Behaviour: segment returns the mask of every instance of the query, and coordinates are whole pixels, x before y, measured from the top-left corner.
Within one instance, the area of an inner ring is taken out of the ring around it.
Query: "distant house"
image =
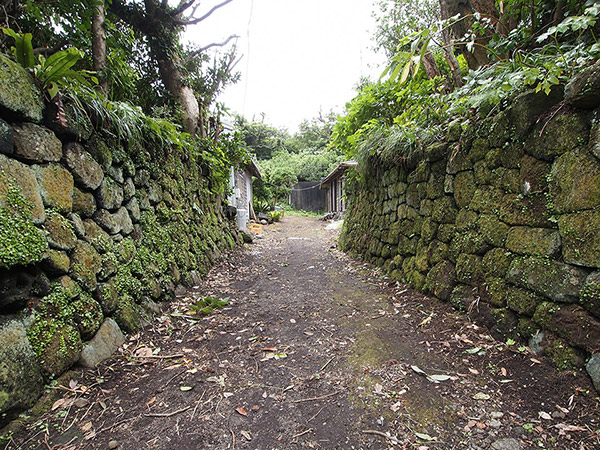
[[[289,203],[292,205],[294,209],[314,212],[319,213],[326,209],[326,192],[320,189],[320,182],[306,181],[301,181],[292,187],[289,197]]]
[[[230,186],[232,193],[229,197],[229,204],[237,209],[236,221],[239,228],[246,228],[250,218],[256,219],[252,204],[253,200],[252,177],[261,178],[260,172],[254,161],[252,161],[244,166],[237,168],[232,167],[230,175]]]
[[[353,168],[357,165],[357,161],[347,161],[339,164],[334,170],[321,180],[320,189],[327,189],[327,209],[328,213],[341,215],[346,211],[347,203],[345,197],[345,189],[346,171],[351,168]]]

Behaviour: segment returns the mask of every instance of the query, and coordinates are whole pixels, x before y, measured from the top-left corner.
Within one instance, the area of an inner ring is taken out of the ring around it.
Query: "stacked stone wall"
[[[95,131],[89,118],[66,105],[66,116],[60,117],[48,106],[28,73],[5,57],[0,56],[0,422],[33,403],[41,394],[44,383],[60,375],[79,360],[85,348],[84,364],[96,363],[85,344],[96,336],[114,330],[107,340],[118,344],[120,331],[132,332],[142,326],[149,313],[157,310],[157,302],[170,299],[179,289],[199,283],[200,278],[223,252],[241,242],[234,224],[225,218],[220,196],[211,193],[212,181],[207,171],[185,153],[158,144],[150,147],[133,139],[121,140],[105,130]]]
[[[547,356],[563,369],[582,367],[589,357],[600,350],[600,148],[599,113],[573,100],[578,94],[568,90],[570,96],[563,98],[562,90],[555,90],[548,96],[531,92],[522,93],[490,117],[453,122],[449,125],[445,139],[425,149],[423,158],[414,170],[385,166],[372,156],[362,167],[353,183],[350,205],[340,242],[342,248],[382,267],[395,278],[406,282],[418,290],[430,293],[488,326],[492,332],[530,343],[532,349]],[[595,356],[587,367],[594,366]]]

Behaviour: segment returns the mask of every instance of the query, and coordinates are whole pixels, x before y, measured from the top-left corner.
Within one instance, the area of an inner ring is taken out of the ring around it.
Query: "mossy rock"
[[[456,226],[452,223],[447,223],[445,224],[441,224],[438,226],[437,237],[440,241],[447,243],[451,241],[454,236],[456,232]]]
[[[551,228],[555,226],[550,220],[551,212],[548,210],[546,197],[540,194],[528,196],[523,196],[515,194],[506,194],[502,199],[499,206],[499,218],[505,223],[512,225],[525,225],[533,227]]]
[[[530,136],[525,145],[527,153],[538,159],[551,162],[557,157],[578,147],[582,147],[587,143],[589,138],[590,124],[587,114],[575,113],[569,114],[560,114],[543,123],[539,124]]]
[[[543,192],[548,189],[548,183],[547,178],[551,168],[550,164],[546,162],[527,155],[522,158],[519,176],[519,180],[522,194],[526,195]]]
[[[114,318],[121,329],[127,333],[133,333],[137,331],[141,328],[141,312],[138,306],[134,302],[132,298],[127,296],[121,296],[118,306],[114,314]]]
[[[113,313],[117,309],[119,302],[119,297],[114,285],[114,280],[110,278],[107,282],[99,283],[98,284],[93,297],[97,300],[101,307],[104,314],[109,315]]]
[[[489,244],[487,244],[480,233],[474,230],[468,230],[464,232],[455,234],[450,244],[450,254],[455,261],[460,255],[469,254],[484,255],[490,248]]]
[[[128,264],[132,261],[136,254],[136,243],[130,238],[126,238],[115,246],[115,250],[117,257],[118,261],[122,264]]]
[[[483,159],[489,150],[490,144],[488,140],[483,138],[477,138],[472,142],[469,154],[470,160],[474,163]]]
[[[588,67],[573,77],[565,87],[565,103],[579,108],[590,109],[596,109],[600,104],[600,64],[596,63]]]
[[[470,254],[460,254],[456,259],[456,279],[462,283],[472,285],[479,285],[483,277],[482,260],[481,256]]]
[[[492,214],[482,214],[479,218],[479,231],[485,241],[489,244],[496,247],[500,247],[504,246],[509,228],[508,226],[498,219],[496,215]]]
[[[508,232],[506,240],[506,248],[514,253],[526,255],[545,257],[550,257],[554,256],[560,251],[561,245],[561,236],[557,230],[545,228],[521,227],[512,227]]]
[[[442,261],[448,259],[449,253],[449,248],[447,244],[443,242],[436,239],[430,242],[428,251],[430,255],[429,262],[433,265],[437,264]]]
[[[429,243],[419,239],[417,246],[417,250],[415,256],[415,268],[421,272],[426,273],[430,266],[429,263]]]
[[[49,208],[65,214],[72,211],[74,182],[73,177],[68,171],[58,164],[52,164],[47,166],[36,166],[35,170],[40,188],[40,192],[45,206]]]
[[[495,178],[493,171],[487,167],[485,161],[479,161],[474,164],[473,174],[474,176],[474,181],[476,185],[488,185],[492,183]]]
[[[543,355],[550,359],[552,363],[559,371],[574,370],[581,369],[584,365],[585,357],[584,352],[572,347],[565,340],[555,337],[551,337],[548,341],[545,346]]]
[[[23,159],[34,162],[56,162],[61,160],[62,154],[62,143],[50,129],[31,123],[24,123],[22,124],[13,126],[14,134],[15,155]]]
[[[21,66],[3,55],[0,55],[0,106],[4,111],[8,110],[15,114],[17,118],[27,119],[37,123],[41,122],[43,117],[44,104],[41,92],[35,83],[31,75]]]
[[[123,190],[122,186],[109,176],[105,176],[96,192],[97,203],[98,207],[113,211],[121,207],[123,200]]]
[[[533,316],[537,306],[543,302],[543,298],[536,294],[528,290],[512,286],[506,291],[506,302],[508,307],[519,314],[529,316]]]
[[[50,274],[55,275],[60,275],[68,273],[70,266],[70,261],[69,256],[65,252],[57,250],[52,249],[48,249],[43,260],[43,266],[46,271]]]
[[[431,219],[441,224],[444,223],[453,224],[455,220],[458,208],[457,208],[453,198],[447,195],[445,196],[434,200],[432,213],[431,214]]]
[[[40,190],[35,173],[30,167],[18,161],[6,157],[0,154],[0,207],[6,206],[12,203],[16,200],[15,196],[20,196],[29,205],[28,210],[28,217],[33,223],[38,224],[43,223],[46,217]]]
[[[448,144],[445,142],[437,142],[427,146],[424,151],[424,159],[430,162],[434,162],[443,160],[447,154]],[[460,127],[460,123],[458,126]]]
[[[565,262],[573,264],[595,268],[600,267],[600,208],[593,210],[587,210],[572,214],[562,215],[559,219],[559,229],[563,244],[562,254]]]
[[[100,271],[101,257],[91,245],[82,241],[77,241],[71,257],[70,275],[81,284],[83,288],[91,292],[91,291],[95,290],[97,283],[96,274]]]
[[[522,189],[520,177],[520,173],[519,169],[513,168],[514,169],[500,167],[493,172],[495,172],[495,176],[491,184],[495,187],[507,193],[522,194]]]
[[[81,145],[74,143],[68,143],[64,149],[64,158],[67,165],[70,169],[78,185],[86,189],[96,190],[99,187],[104,177],[103,169],[94,159]]]
[[[485,274],[494,276],[504,278],[513,259],[514,259],[514,255],[505,249],[503,248],[494,248],[486,252],[482,260],[482,267]]]
[[[7,316],[0,316],[0,414],[4,418],[6,414],[12,411],[19,412],[31,406],[43,392],[43,382],[39,365],[27,338],[25,327],[20,319]]]
[[[559,302],[574,302],[578,301],[579,293],[584,284],[587,273],[582,269],[553,260],[536,257],[520,257],[513,260],[505,278],[510,282],[524,288],[530,289],[539,294]]]
[[[504,195],[503,190],[489,186],[479,186],[473,193],[473,195],[469,204],[469,209],[483,213],[491,213],[495,214],[499,212],[501,202]]]
[[[84,223],[85,235],[85,240],[93,246],[99,253],[103,254],[112,251],[114,245],[113,241],[108,233],[103,230],[100,226],[90,219],[86,219],[83,223]]]
[[[491,305],[495,307],[502,307],[506,306],[506,301],[508,294],[509,287],[503,278],[496,277],[492,276],[487,276],[483,284],[485,296],[485,301]]]
[[[461,232],[471,229],[476,229],[479,217],[477,213],[466,208],[461,208],[458,212],[455,219],[456,231]]]
[[[510,124],[508,115],[506,111],[502,111],[491,118],[491,123],[485,133],[487,136],[490,146],[495,147],[501,147],[510,142],[511,138],[510,133]]]
[[[88,293],[82,293],[72,305],[74,312],[74,323],[76,324],[82,339],[87,340],[91,339],[99,328],[104,318],[102,309],[99,303],[93,299]]]
[[[96,201],[94,195],[91,193],[83,191],[75,187],[73,190],[72,208],[74,212],[85,218],[91,217],[97,209]]]
[[[490,328],[492,334],[498,333],[502,337],[509,337],[515,339],[519,338],[518,329],[518,316],[511,310],[507,308],[492,308],[490,312],[493,319],[494,323]]]
[[[448,301],[450,297],[456,281],[456,272],[453,264],[448,261],[442,261],[437,264],[428,272],[427,276],[426,289],[442,300]]]
[[[418,291],[423,291],[425,288],[427,280],[426,275],[422,273],[417,270],[413,270],[413,271],[406,273],[405,276],[406,283],[414,289]]]
[[[77,242],[77,238],[73,230],[70,222],[63,216],[50,210],[47,214],[47,218],[44,224],[44,228],[46,232],[49,245],[53,248],[61,250],[69,251],[73,249]]]
[[[512,101],[511,107],[506,111],[511,125],[511,139],[514,140],[520,139],[528,135],[537,118],[556,104],[561,101],[563,94],[561,85],[553,88],[548,96],[543,92],[537,92],[530,90],[519,95]]]
[[[479,297],[477,289],[472,286],[461,284],[457,284],[454,288],[451,293],[450,298],[450,302],[455,309],[462,312],[467,312],[471,307],[477,303]]]
[[[591,313],[596,317],[600,319],[600,272],[593,272],[586,278],[585,283],[580,295],[581,304]]]
[[[15,188],[9,185],[5,198],[0,200],[0,268],[10,268],[17,265],[31,265],[42,260],[48,247],[47,241],[41,230],[34,226],[30,220],[31,214],[31,207]]]
[[[436,234],[438,228],[438,224],[429,218],[431,217],[426,217],[423,221],[421,227],[421,237],[424,241],[428,242],[432,241]]]
[[[448,161],[446,171],[449,174],[456,174],[461,171],[471,170],[473,167],[471,160],[469,158],[469,150],[463,145],[458,144],[454,144],[448,149],[449,153]]]
[[[600,205],[600,160],[594,157],[587,151],[581,149],[563,154],[558,158],[552,167],[550,178],[550,199],[553,211],[560,213],[567,213],[585,209],[594,209]]]
[[[538,306],[533,317],[534,321],[544,329],[551,331],[567,341],[569,345],[586,350],[591,353],[595,352],[600,346],[600,321],[591,315],[579,305],[569,305],[544,302]]]
[[[55,378],[63,373],[79,359],[79,355],[83,347],[80,335],[74,325],[63,323],[55,318],[35,318],[35,320],[27,332],[28,337],[33,349],[36,354],[44,375],[48,379]]]

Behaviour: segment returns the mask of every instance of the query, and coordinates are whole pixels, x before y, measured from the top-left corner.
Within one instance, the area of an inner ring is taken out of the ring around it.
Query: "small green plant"
[[[189,309],[193,314],[207,315],[211,313],[215,308],[223,308],[229,304],[229,298],[220,298],[212,296],[208,296],[198,300],[191,305]]]
[[[31,33],[20,34],[9,28],[2,28],[3,33],[14,39],[15,44],[12,48],[13,56],[17,62],[26,68],[32,70],[35,77],[48,93],[50,99],[54,99],[58,93],[59,88],[70,82],[74,81],[81,85],[87,85],[91,80],[94,84],[98,84],[98,80],[91,71],[83,70],[72,70],[74,65],[83,58],[83,52],[73,47],[53,53],[50,57],[46,58],[42,55],[38,55],[38,61],[35,60]]]
[[[275,222],[278,222],[283,218],[284,212],[283,210],[273,210],[275,211],[271,211],[268,213],[270,218]]]

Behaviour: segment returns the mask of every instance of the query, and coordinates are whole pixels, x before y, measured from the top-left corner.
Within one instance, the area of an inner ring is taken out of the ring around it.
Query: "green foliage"
[[[0,207],[0,268],[9,268],[16,265],[26,265],[38,262],[42,259],[48,246],[45,236],[30,220],[32,207],[23,197],[19,189],[9,182],[4,206]]]
[[[282,209],[277,209],[279,210],[274,210],[269,212],[269,216],[274,222],[278,222],[283,218],[284,214],[284,210]]]
[[[198,300],[189,306],[190,312],[195,314],[206,315],[210,314],[215,308],[223,308],[229,304],[229,298],[219,298],[212,296],[208,296]]]

